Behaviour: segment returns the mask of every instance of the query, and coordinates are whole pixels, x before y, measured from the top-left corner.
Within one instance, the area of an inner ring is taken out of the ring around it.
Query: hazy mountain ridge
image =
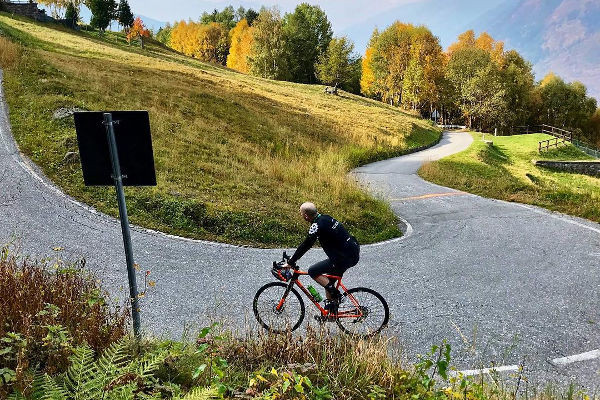
[[[477,33],[487,30],[495,39],[504,41],[507,49],[515,49],[533,64],[537,79],[543,78],[548,72],[553,71],[568,81],[579,80],[587,86],[590,94],[600,100],[600,0],[515,0],[482,2],[470,0],[460,0],[453,2],[442,0],[426,0],[402,5],[366,20],[339,33],[347,35],[355,41],[357,50],[363,53],[374,27],[383,29],[396,20],[427,25],[445,48],[456,40],[458,34],[472,28]],[[475,12],[478,17],[465,19],[465,13],[467,9]]]
[[[470,27],[479,32],[485,30],[497,39],[505,41],[506,47],[516,49],[533,63],[536,76],[539,80],[551,71],[569,81],[579,80],[587,86],[590,95],[600,99],[600,22],[600,0],[512,0],[492,9],[473,22]]]

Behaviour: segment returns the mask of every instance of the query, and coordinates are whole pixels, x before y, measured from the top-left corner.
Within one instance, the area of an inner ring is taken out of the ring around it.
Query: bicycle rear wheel
[[[292,331],[298,328],[304,319],[305,311],[305,305],[299,293],[293,288],[289,292],[282,307],[277,311],[277,307],[286,292],[288,285],[281,282],[272,282],[265,285],[258,290],[253,301],[253,310],[256,318],[261,325],[270,332],[277,333],[282,333],[290,330]]]
[[[373,290],[368,288],[353,288],[344,294],[346,300],[339,306],[337,323],[341,330],[349,334],[358,336],[367,337],[377,334],[386,326],[389,320],[389,309],[386,301],[380,294]]]

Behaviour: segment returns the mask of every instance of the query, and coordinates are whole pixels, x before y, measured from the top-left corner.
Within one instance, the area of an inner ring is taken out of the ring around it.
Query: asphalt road
[[[557,358],[574,355],[600,348],[598,288],[600,284],[600,225],[591,222],[520,205],[487,199],[427,183],[414,174],[422,162],[460,151],[469,145],[471,138],[467,133],[446,133],[440,144],[426,151],[368,165],[356,170],[354,176],[390,201],[396,213],[407,222],[407,234],[401,239],[363,247],[360,264],[346,273],[346,286],[367,286],[376,289],[387,298],[392,314],[388,333],[398,336],[409,360],[445,338],[453,345],[454,364],[461,369],[500,366],[526,365],[531,381],[567,383],[575,379],[592,388],[600,383],[598,354],[590,352],[588,361],[560,363]],[[272,278],[268,269],[272,261],[280,258],[281,250],[254,249],[178,238],[134,227],[133,238],[135,258],[157,283],[142,301],[142,325],[147,333],[176,337],[216,319],[233,328],[252,326],[251,301],[257,289]],[[66,259],[86,257],[89,268],[96,272],[112,295],[123,299],[127,297],[127,280],[119,221],[80,204],[60,192],[17,149],[10,133],[6,110],[2,106],[0,113],[0,242],[17,241],[22,253],[36,257],[55,256],[54,247],[63,247],[60,256]],[[323,259],[323,253],[315,248],[302,259],[302,266]]]

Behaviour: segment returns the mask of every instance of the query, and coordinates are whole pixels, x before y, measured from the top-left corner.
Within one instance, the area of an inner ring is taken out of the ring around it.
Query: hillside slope
[[[309,200],[343,220],[363,244],[399,235],[394,215],[387,204],[368,195],[346,177],[349,169],[361,163],[402,153],[437,140],[440,132],[429,123],[377,102],[344,93],[339,97],[323,94],[323,87],[271,81],[236,73],[219,66],[202,63],[153,44],[144,50],[126,44],[121,35],[107,34],[101,39],[94,33],[74,33],[59,27],[37,24],[0,13],[0,31],[18,47],[4,40],[1,47],[15,47],[17,56],[1,58],[5,72],[5,88],[14,135],[22,151],[38,164],[49,177],[69,194],[109,214],[116,215],[117,209],[112,188],[84,188],[79,162],[65,160],[65,153],[78,151],[72,117],[57,118],[56,110],[75,107],[86,110],[127,109],[147,109],[150,114],[158,184],[156,188],[127,188],[131,220],[137,224],[191,237],[257,245],[292,245],[302,238],[305,228],[296,214],[300,202]]]

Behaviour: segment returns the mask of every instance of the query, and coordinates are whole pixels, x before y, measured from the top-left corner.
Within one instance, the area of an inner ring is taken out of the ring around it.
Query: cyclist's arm
[[[310,227],[308,235],[304,241],[302,242],[288,262],[289,265],[295,266],[296,261],[298,260],[313,246],[317,239],[318,226],[315,222]]]

